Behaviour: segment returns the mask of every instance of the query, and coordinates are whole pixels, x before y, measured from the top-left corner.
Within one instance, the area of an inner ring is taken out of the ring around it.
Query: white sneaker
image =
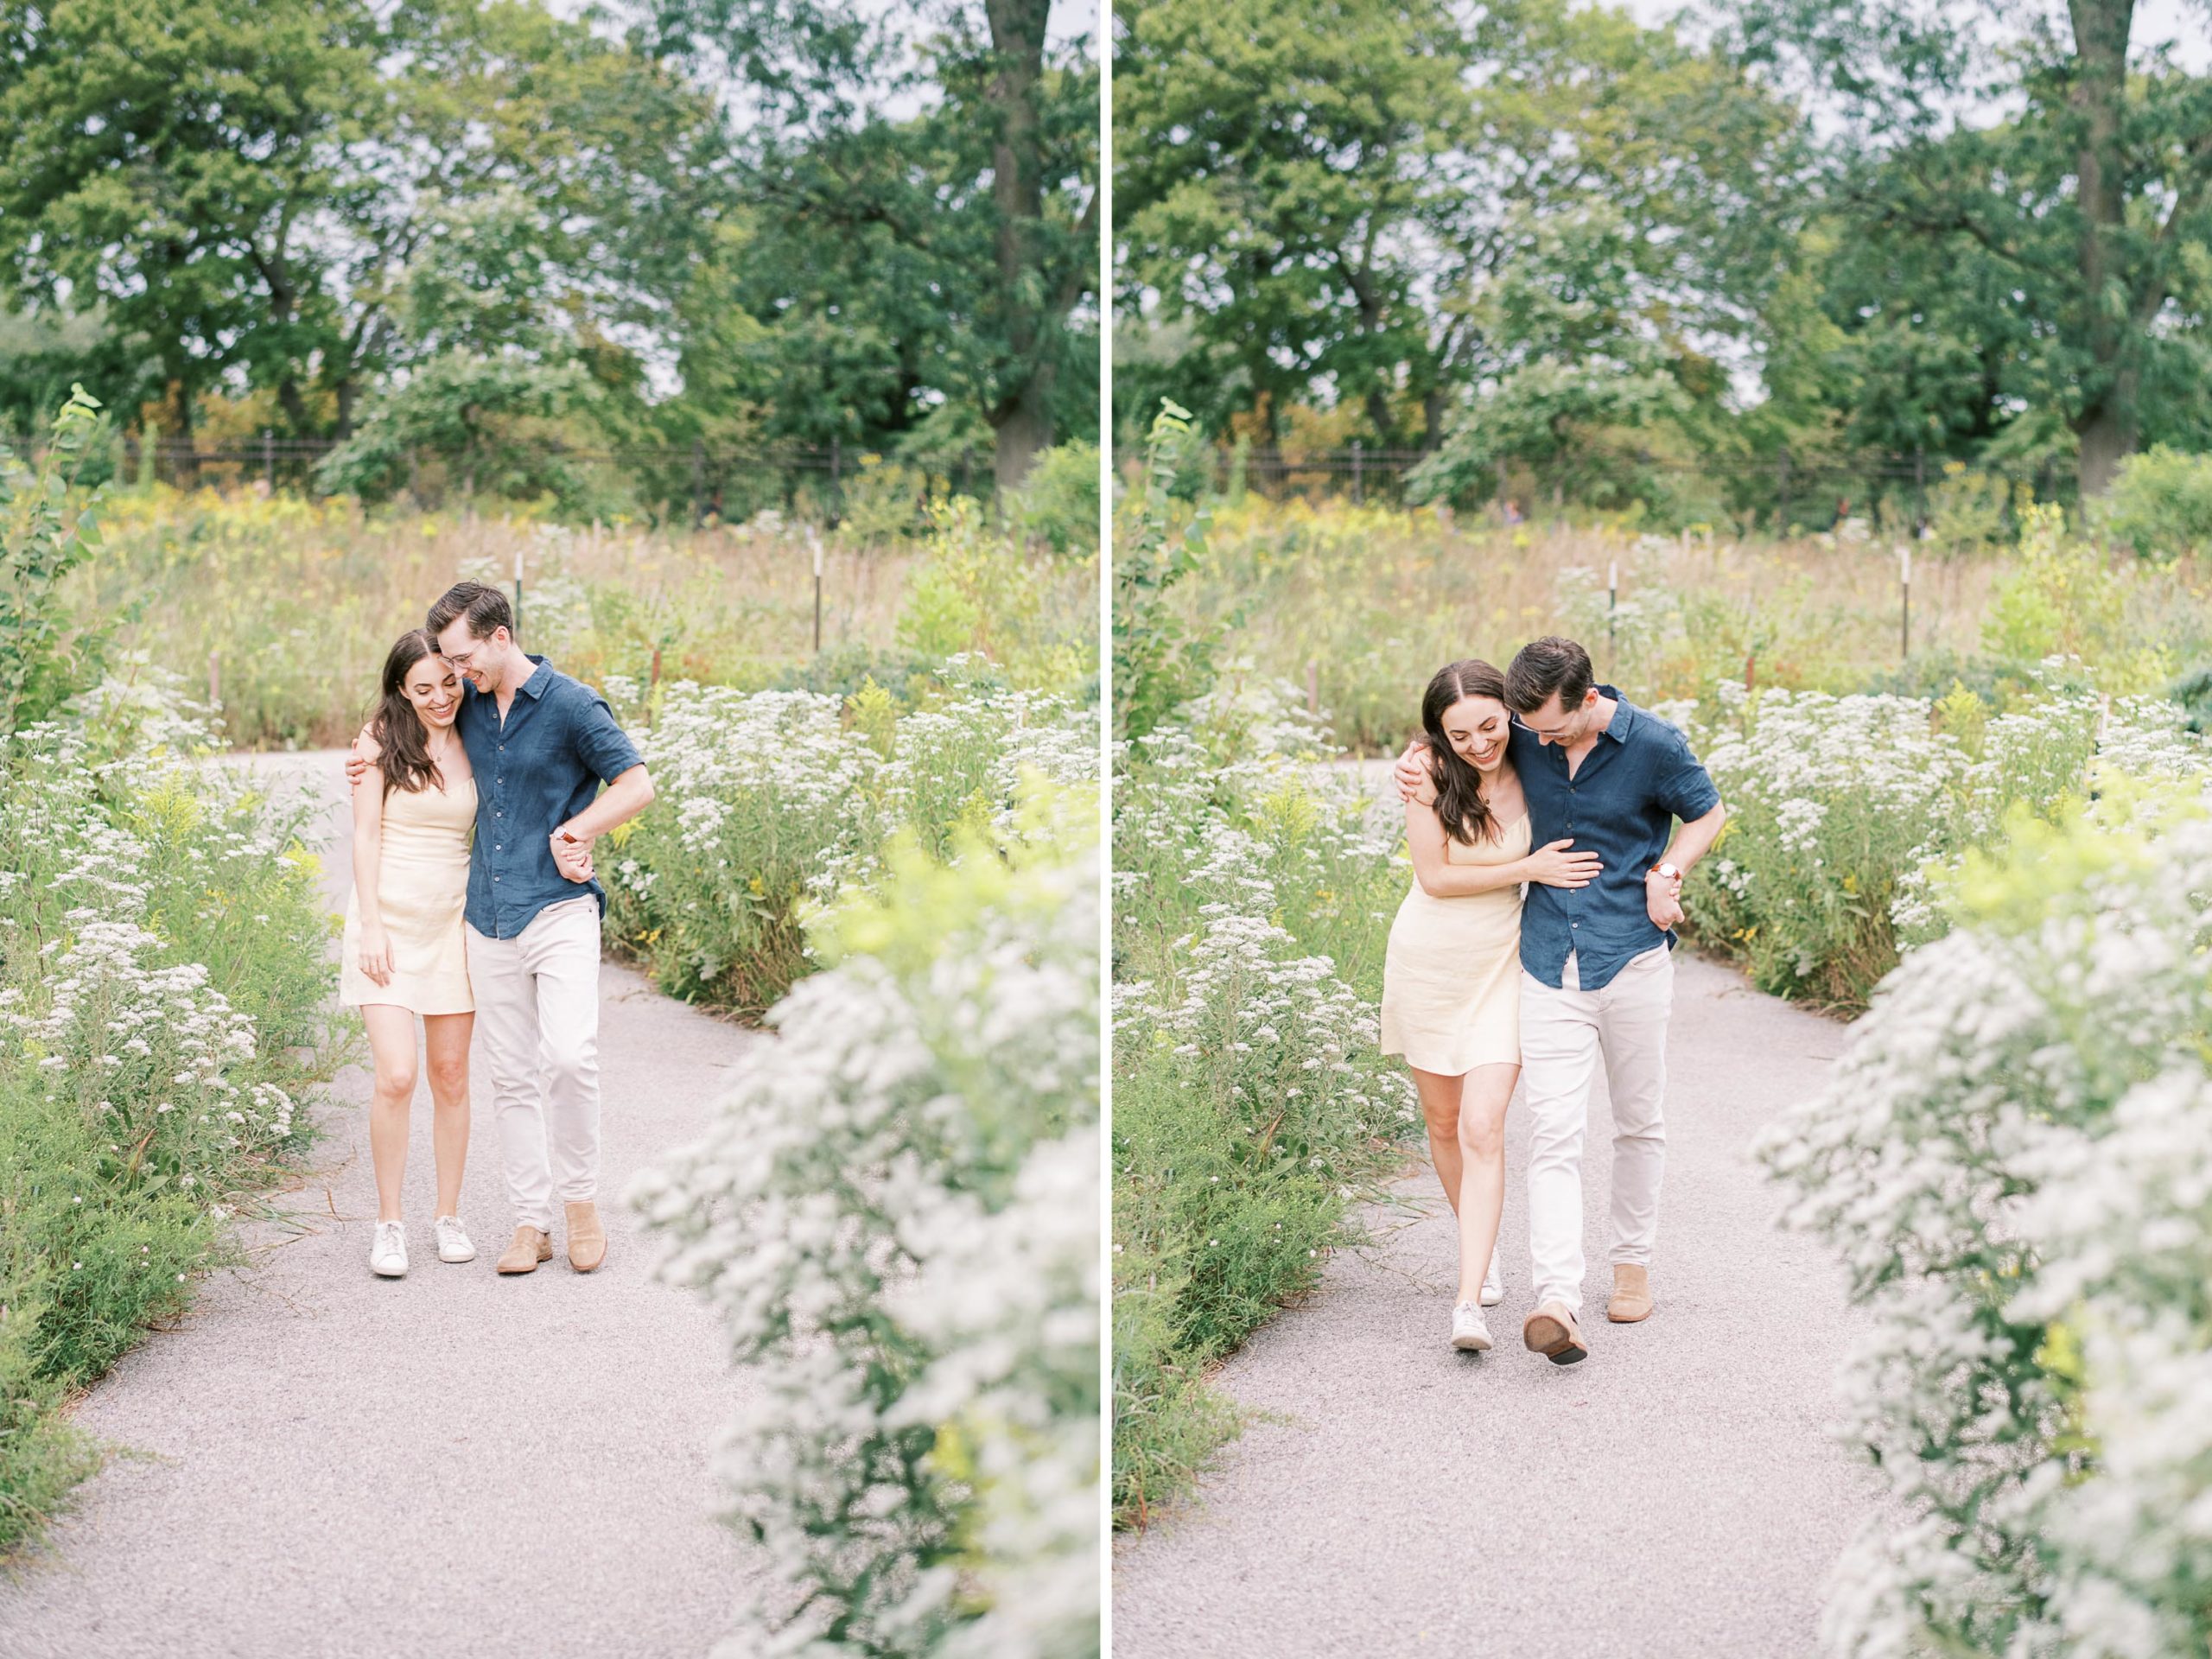
[[[438,1256],[441,1261],[448,1263],[461,1263],[472,1261],[477,1253],[456,1216],[436,1217],[435,1227]]]
[[[398,1277],[407,1273],[408,1262],[403,1223],[380,1221],[377,1224],[370,1260],[372,1271],[380,1276]]]
[[[1492,1348],[1492,1340],[1478,1307],[1473,1303],[1461,1302],[1454,1306],[1452,1317],[1452,1346],[1462,1351],[1484,1351]]]
[[[1480,1292],[1480,1305],[1484,1307],[1497,1306],[1503,1301],[1504,1294],[1494,1250]]]

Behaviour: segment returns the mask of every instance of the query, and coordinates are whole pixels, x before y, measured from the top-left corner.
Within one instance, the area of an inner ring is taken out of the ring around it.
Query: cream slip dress
[[[1387,945],[1380,1027],[1382,1053],[1403,1056],[1413,1068],[1445,1076],[1459,1076],[1484,1064],[1519,1064],[1521,885],[1510,884],[1480,893],[1438,898],[1424,891],[1416,877],[1393,923]],[[1447,837],[1446,861],[1452,866],[1495,865],[1525,859],[1531,849],[1531,824],[1525,811],[1496,839],[1473,846]]]
[[[397,1005],[420,1015],[473,1012],[474,1001],[467,973],[463,924],[472,837],[476,820],[477,794],[473,775],[449,790],[430,785],[418,791],[389,790],[384,797],[378,902],[391,947],[393,971],[390,984],[378,986],[359,967],[360,911],[358,889],[349,894],[342,943],[340,1001],[346,1006]]]

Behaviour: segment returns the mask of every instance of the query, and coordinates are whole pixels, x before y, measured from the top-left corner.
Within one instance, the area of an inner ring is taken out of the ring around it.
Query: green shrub
[[[2185,454],[2163,444],[2127,458],[2122,464],[2106,498],[2104,522],[2112,535],[2146,558],[2167,559],[2212,550],[2212,456]]]
[[[656,779],[656,805],[614,836],[608,879],[611,937],[641,960],[666,992],[756,1018],[809,969],[806,907],[870,876],[893,841],[903,836],[931,855],[943,855],[963,829],[984,833],[1012,825],[1026,767],[1066,783],[1096,779],[1096,728],[1091,715],[1053,696],[1006,689],[988,664],[958,659],[938,665],[925,706],[902,713],[891,694],[868,682],[849,700],[801,690],[752,692],[682,683],[661,688],[646,721],[633,684],[614,681],[608,693],[633,729],[643,728],[641,750]]]
[[[1046,450],[1037,458],[1027,480],[1009,498],[1008,512],[1014,528],[1025,542],[1044,545],[1059,555],[1096,553],[1101,502],[1099,480],[1100,453],[1096,445],[1075,441]]]
[[[2021,816],[2007,845],[1968,858],[1953,900],[1957,931],[1911,953],[1884,984],[1821,1096],[1785,1113],[1762,1141],[1758,1155],[1790,1192],[1789,1224],[1826,1238],[1844,1262],[1864,1325],[1840,1378],[1841,1429],[1885,1489],[1834,1577],[1826,1645],[1837,1655],[1936,1654],[2025,1659],[2156,1659],[2203,1650],[2212,1634],[2202,1540],[2212,1477],[2206,1441],[2212,1332],[2207,1196],[2212,1187],[2212,977],[2207,972],[2212,855],[2200,772],[2181,787],[2107,786],[2096,806],[2050,824]]]
[[[54,420],[51,445],[35,471],[22,466],[0,444],[0,736],[49,716],[102,679],[111,640],[121,619],[72,606],[63,585],[72,572],[92,558],[99,548],[97,490],[86,488],[79,474],[102,430],[98,404],[79,386]]]
[[[308,1132],[296,1100],[335,1065],[328,919],[314,860],[296,838],[308,807],[276,811],[240,772],[205,762],[210,736],[156,681],[80,696],[73,725],[37,724],[0,742],[0,1554],[33,1537],[67,1484],[90,1466],[86,1446],[54,1418],[67,1393],[92,1382],[155,1322],[171,1319],[188,1303],[195,1274],[227,1249],[224,1223],[240,1196],[267,1184]]]
[[[773,1013],[781,1038],[740,1071],[696,1145],[672,1150],[632,1185],[632,1200],[677,1245],[663,1272],[713,1302],[751,1385],[715,1458],[734,1520],[763,1545],[773,1592],[748,1599],[733,1650],[893,1656],[1096,1653],[1099,1616],[1099,883],[1096,786],[1027,788],[1001,835],[963,834],[947,862],[902,843],[869,889],[851,891],[818,921],[814,944],[824,969],[796,987]]]
[[[1317,771],[1327,739],[1288,688],[1236,671],[1129,749],[1116,789],[1114,1121],[1115,1499],[1117,1525],[1136,1525],[1185,1490],[1208,1453],[1236,1428],[1235,1412],[1201,1384],[1206,1370],[1316,1279],[1327,1250],[1353,1237],[1351,1212],[1395,1166],[1416,1116],[1403,1071],[1377,1054],[1375,1004],[1389,918],[1410,876],[1392,841],[1368,832],[1365,793],[1354,779],[1325,780]]]

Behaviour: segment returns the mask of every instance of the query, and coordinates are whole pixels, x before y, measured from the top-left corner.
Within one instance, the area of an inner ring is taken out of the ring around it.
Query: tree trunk
[[[1053,434],[1049,402],[1052,374],[1047,366],[1033,370],[1011,406],[1001,405],[1001,417],[995,427],[995,482],[1001,493],[1019,488],[1024,482],[1038,454],[1051,445]]]
[[[2082,217],[2078,259],[2087,321],[2085,342],[2092,365],[2085,377],[2083,407],[2074,425],[2080,442],[2079,480],[2084,499],[2103,493],[2121,460],[2134,449],[2138,431],[2132,318],[2134,298],[2125,263],[2125,181],[2121,137],[2126,96],[2126,60],[2135,0],[2068,0],[2076,47],[2069,104],[2079,122],[2077,208]],[[2125,303],[2114,306],[2107,295],[2115,282],[2127,290]]]
[[[985,8],[997,63],[988,94],[999,121],[993,147],[993,195],[997,212],[995,264],[1014,385],[995,411],[996,481],[1001,492],[1020,486],[1039,452],[1051,442],[1050,396],[1052,376],[1046,362],[1048,332],[1058,323],[1044,308],[1039,93],[1049,0],[987,0]]]
[[[2133,367],[2122,367],[2114,377],[2112,391],[2103,401],[2075,424],[2079,443],[2077,463],[2080,493],[2083,500],[2102,495],[2109,488],[2123,461],[2136,451],[2140,433],[2137,413],[2137,372]]]
[[[200,480],[191,397],[187,381],[180,375],[168,379],[167,407],[164,412],[162,436],[169,441],[173,484],[186,489],[197,488]],[[156,479],[160,477],[157,448]]]
[[[278,400],[291,427],[294,437],[307,438],[313,436],[311,418],[296,378],[288,373],[278,384]]]

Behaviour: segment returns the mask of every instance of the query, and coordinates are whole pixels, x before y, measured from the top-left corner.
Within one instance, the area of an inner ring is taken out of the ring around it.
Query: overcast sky
[[[2138,48],[2167,41],[2177,45],[2177,60],[2193,73],[2212,72],[2212,20],[2203,4],[2187,0],[2138,0],[2132,37]],[[1681,10],[1681,0],[1614,0],[1642,23],[1651,27],[1663,22]],[[2063,6],[2052,5],[2051,14],[2063,16]]]

